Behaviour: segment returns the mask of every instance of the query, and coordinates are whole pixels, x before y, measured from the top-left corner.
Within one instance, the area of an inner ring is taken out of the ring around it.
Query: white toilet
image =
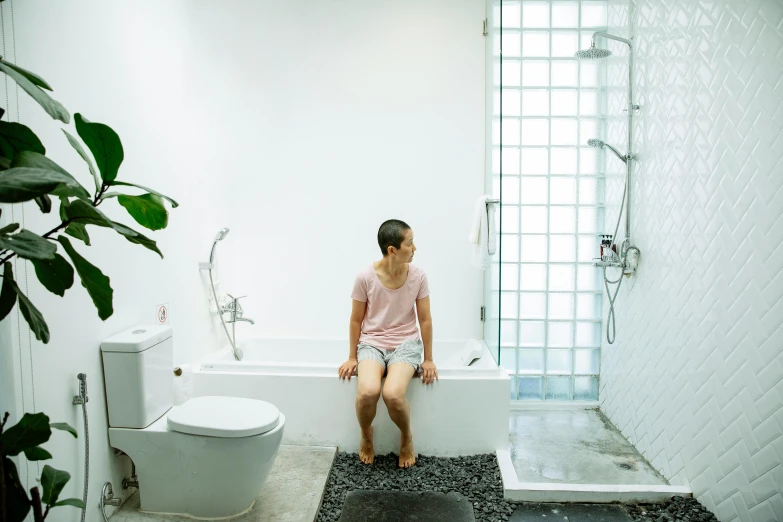
[[[127,454],[135,463],[142,511],[184,514],[201,518],[216,518],[234,515],[249,508],[257,496],[273,465],[282,439],[285,417],[274,405],[263,401],[233,397],[200,397],[191,399],[178,406],[173,406],[173,341],[171,328],[166,326],[138,326],[107,339],[101,345],[109,421],[109,443]]]

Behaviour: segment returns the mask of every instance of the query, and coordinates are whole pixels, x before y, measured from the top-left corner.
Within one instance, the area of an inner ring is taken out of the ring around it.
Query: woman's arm
[[[354,299],[352,302],[352,310],[349,328],[349,359],[357,359],[357,347],[360,336],[362,323],[365,315],[367,302],[358,301]]]

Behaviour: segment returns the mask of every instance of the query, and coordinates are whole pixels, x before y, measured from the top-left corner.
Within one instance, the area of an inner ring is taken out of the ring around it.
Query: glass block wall
[[[495,0],[491,16],[493,45],[492,153],[493,194],[502,198],[502,213],[498,223],[503,247],[492,262],[491,295],[493,316],[487,319],[499,324],[500,363],[512,377],[511,400],[597,400],[602,322],[602,274],[590,262],[598,255],[599,235],[604,233],[604,154],[586,145],[589,138],[604,136],[606,106],[605,65],[599,62],[578,62],[572,58],[577,50],[589,47],[592,32],[606,29],[607,9],[606,1]]]

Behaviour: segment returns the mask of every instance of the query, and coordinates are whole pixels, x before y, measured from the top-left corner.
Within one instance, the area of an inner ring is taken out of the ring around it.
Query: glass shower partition
[[[498,365],[502,365],[501,354],[501,334],[500,330],[501,304],[500,284],[502,267],[500,263],[502,248],[502,179],[501,145],[502,141],[502,102],[499,89],[502,82],[501,26],[501,12],[498,2],[488,2],[487,6],[486,79],[486,88],[488,93],[486,110],[488,114],[486,130],[486,156],[484,193],[499,201],[494,207],[496,238],[495,236],[496,251],[491,260],[490,266],[484,270],[484,290],[482,314],[484,340]]]

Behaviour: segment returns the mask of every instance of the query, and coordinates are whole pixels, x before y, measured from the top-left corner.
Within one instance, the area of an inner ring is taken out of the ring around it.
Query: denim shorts
[[[377,361],[386,368],[391,364],[398,362],[406,362],[413,366],[416,374],[421,374],[421,365],[423,358],[423,342],[419,339],[406,341],[393,350],[380,349],[364,343],[359,343],[358,348],[358,361],[369,360],[373,360]]]

